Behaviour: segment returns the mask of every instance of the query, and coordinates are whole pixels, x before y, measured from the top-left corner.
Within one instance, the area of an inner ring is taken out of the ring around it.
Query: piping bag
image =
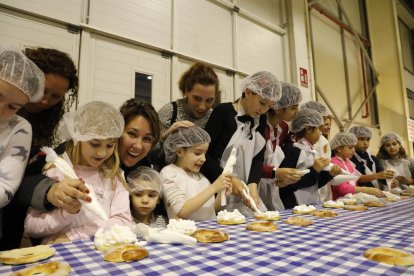
[[[237,148],[235,147],[233,147],[231,151],[230,155],[226,162],[225,166],[222,173],[223,175],[226,174],[226,175],[234,173],[233,172],[233,168],[235,164],[237,159],[236,160],[237,152]],[[222,190],[221,193],[221,206],[223,206],[227,205],[227,202],[225,192],[227,190]]]

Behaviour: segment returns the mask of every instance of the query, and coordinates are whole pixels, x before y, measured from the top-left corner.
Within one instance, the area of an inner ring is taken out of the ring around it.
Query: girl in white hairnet
[[[149,167],[141,166],[128,174],[127,179],[127,188],[130,194],[131,213],[135,223],[143,223],[152,227],[165,227],[168,223],[166,217],[159,215],[155,216],[154,211],[162,196],[162,178],[159,172]]]
[[[175,219],[180,218],[198,221],[216,219],[216,213],[220,208],[221,197],[218,196],[214,199],[215,194],[219,193],[225,189],[228,195],[231,191],[231,178],[226,175],[221,175],[212,183],[199,171],[206,159],[205,155],[209,146],[210,138],[207,132],[198,126],[194,126],[186,128],[180,128],[166,138],[164,145],[165,157],[168,165],[161,170],[161,174],[164,178],[163,187],[163,197],[169,219]]]
[[[357,138],[353,133],[349,132],[340,132],[335,135],[331,141],[331,147],[335,153],[335,156],[331,159],[331,163],[336,164],[349,173],[349,174],[357,176],[358,178],[362,175],[355,167],[355,165],[349,160],[355,152],[355,146],[357,143]],[[357,180],[352,181],[345,181],[341,183],[331,185],[333,200],[335,200],[348,194],[352,194],[356,193],[361,192],[374,195],[378,197],[384,197],[384,195],[379,189],[372,187],[363,187],[357,186]]]
[[[302,98],[300,89],[293,84],[281,81],[282,89],[282,96],[278,102],[267,111],[267,125],[265,131],[265,135],[266,145],[264,157],[264,163],[262,169],[262,178],[259,184],[259,195],[267,209],[272,211],[277,210],[283,210],[284,206],[280,199],[278,187],[282,187],[296,182],[301,178],[301,174],[295,168],[278,168],[285,157],[281,147],[285,142],[287,138],[289,129],[287,122],[291,122],[298,111],[298,106]]]
[[[259,205],[258,184],[261,178],[264,159],[266,118],[266,113],[281,97],[281,84],[272,73],[264,71],[260,71],[249,76],[244,79],[241,84],[242,97],[234,103],[223,103],[216,106],[213,111],[205,128],[211,138],[210,146],[206,156],[206,161],[202,168],[202,172],[211,181],[217,179],[223,171],[226,163],[229,158],[233,148],[237,148],[236,163],[233,169],[233,175],[232,180],[233,192],[236,196],[230,196],[226,208],[230,211],[237,209],[246,216],[255,216],[248,207],[253,208],[246,199],[243,194],[243,190],[251,196],[257,205]]]
[[[32,136],[32,129],[29,123],[21,117],[16,115],[17,111],[29,102],[33,102],[40,101],[43,96],[44,84],[44,73],[19,50],[5,47],[0,49],[0,191],[0,212],[3,207],[9,203],[19,186],[28,160]]]
[[[124,127],[124,120],[120,112],[109,104],[95,100],[83,106],[74,113],[68,113],[63,116],[70,139],[66,145],[66,150],[62,158],[71,163],[77,176],[82,179],[92,187],[99,203],[110,219],[105,221],[84,207],[78,214],[72,214],[61,208],[57,208],[49,212],[38,211],[33,209],[29,211],[25,221],[25,231],[31,238],[43,238],[42,243],[53,243],[92,238],[99,227],[108,227],[115,224],[122,225],[130,225],[132,221],[129,202],[129,194],[124,185],[125,181],[122,172],[119,168],[120,163],[118,155],[118,138],[122,135]],[[54,167],[45,170],[47,176],[60,180],[64,178],[63,173]],[[69,196],[65,196],[64,201],[70,201]]]
[[[368,150],[372,134],[371,130],[367,127],[363,126],[355,126],[351,128],[350,127],[349,132],[353,133],[357,138],[357,143],[355,146],[355,152],[350,160],[355,164],[355,168],[362,174],[358,181],[358,186],[374,187],[383,190],[387,185],[386,179],[393,180],[395,172],[392,170],[385,170],[377,157],[369,154]]]
[[[331,168],[329,172],[322,169],[330,164],[330,158],[317,157],[316,152],[312,146],[318,141],[321,134],[320,127],[323,123],[323,119],[321,114],[314,110],[302,107],[292,122],[291,132],[295,134],[296,142],[291,141],[287,141],[283,147],[285,157],[280,166],[282,168],[286,168],[309,169],[309,172],[304,174],[297,182],[280,188],[279,193],[285,208],[292,208],[298,205],[319,203],[318,189],[328,183],[332,178],[340,173],[341,169],[335,165]]]
[[[406,189],[410,185],[414,185],[414,160],[408,156],[402,144],[402,138],[398,134],[392,133],[388,133],[381,137],[380,144],[380,148],[377,156],[385,169],[390,169],[396,171],[396,177],[393,182],[393,183],[389,185],[393,187],[399,184],[399,188]]]

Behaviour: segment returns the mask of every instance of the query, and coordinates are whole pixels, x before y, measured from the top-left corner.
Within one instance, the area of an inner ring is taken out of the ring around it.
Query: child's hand
[[[396,179],[394,179],[391,183],[391,189],[398,188],[399,186],[399,181]]]
[[[331,161],[327,158],[319,157],[320,158],[316,158],[314,162],[313,167],[318,173],[322,171],[323,168],[327,166],[330,162]]]
[[[82,180],[70,179],[63,179],[63,180],[52,185],[47,194],[47,200],[56,207],[64,209],[68,212],[74,214],[78,213],[82,205],[78,200],[83,200],[89,202],[92,200],[87,194],[89,192]]]
[[[384,198],[386,197],[384,193],[380,190],[376,188],[372,187],[363,187],[363,188],[362,192],[373,195],[377,197]]]
[[[214,189],[215,193],[218,193],[225,189],[228,190],[230,187],[231,189],[232,178],[228,175],[223,175],[222,173],[212,185]]]
[[[330,175],[334,177],[338,175],[342,172],[341,168],[337,165],[333,165],[330,171],[329,172]]]
[[[385,170],[379,173],[379,179],[390,179],[394,178],[395,174],[396,173],[392,170]]]
[[[397,179],[400,182],[398,183],[410,185],[413,184],[413,179],[408,178],[404,176],[398,176]]]
[[[236,196],[243,198],[243,194],[242,191],[244,186],[241,180],[236,177],[232,177],[231,179],[232,189],[232,193]]]
[[[292,168],[278,168],[274,171],[276,172],[276,177],[277,181],[275,182],[276,186],[280,187],[284,187],[290,184],[297,183],[295,182],[299,181],[302,176],[302,174],[298,173],[299,170]]]

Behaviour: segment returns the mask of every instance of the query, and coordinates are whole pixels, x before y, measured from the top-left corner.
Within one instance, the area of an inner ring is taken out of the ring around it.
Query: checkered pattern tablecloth
[[[301,227],[284,224],[283,220],[292,215],[291,210],[281,211],[282,221],[277,221],[278,231],[270,233],[262,233],[246,231],[245,224],[229,226],[219,225],[214,221],[198,222],[198,228],[209,228],[225,230],[229,235],[230,241],[218,244],[198,244],[194,246],[159,244],[149,244],[145,247],[151,252],[149,257],[133,263],[114,264],[103,261],[102,253],[94,250],[93,241],[86,240],[54,245],[58,252],[50,260],[66,261],[71,265],[73,270],[70,275],[236,275],[341,275],[414,275],[414,267],[395,267],[370,261],[362,256],[363,252],[369,248],[379,246],[394,247],[414,253],[414,199],[391,203],[382,208],[372,208],[363,212],[336,210],[340,216],[327,219],[310,216],[314,224],[307,227]],[[21,269],[26,266],[10,266],[2,265],[0,269],[0,276]],[[249,223],[255,219],[248,219]]]

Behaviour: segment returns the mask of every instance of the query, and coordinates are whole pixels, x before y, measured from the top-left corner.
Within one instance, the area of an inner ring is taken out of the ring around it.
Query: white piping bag
[[[325,171],[330,171],[333,165],[335,164],[332,163],[330,163],[322,169]],[[341,169],[341,174],[344,175],[349,175],[351,174],[347,171],[343,169]]]
[[[222,174],[227,174],[225,175],[232,174],[233,172],[233,168],[236,162],[237,158],[236,159],[237,153],[237,148],[235,147],[233,147],[230,154],[229,158],[227,160],[224,168]],[[221,206],[223,206],[227,205],[227,202],[225,192],[227,190],[222,190],[221,193]]]
[[[244,196],[248,199],[253,208],[256,213],[262,213],[257,206],[255,202],[251,196],[250,197],[250,193],[248,187],[244,181],[242,181],[243,187],[243,188],[242,192]]]
[[[52,162],[60,172],[64,174],[65,177],[72,179],[79,179],[73,169],[72,165],[62,158],[58,156],[52,148],[48,147],[42,147],[41,150],[46,153],[46,162]],[[88,195],[92,200],[91,202],[87,202],[83,200],[79,200],[83,206],[83,207],[88,209],[97,215],[105,221],[109,219],[108,215],[107,215],[98,201],[94,191],[89,184],[85,183],[85,185],[90,191]]]

